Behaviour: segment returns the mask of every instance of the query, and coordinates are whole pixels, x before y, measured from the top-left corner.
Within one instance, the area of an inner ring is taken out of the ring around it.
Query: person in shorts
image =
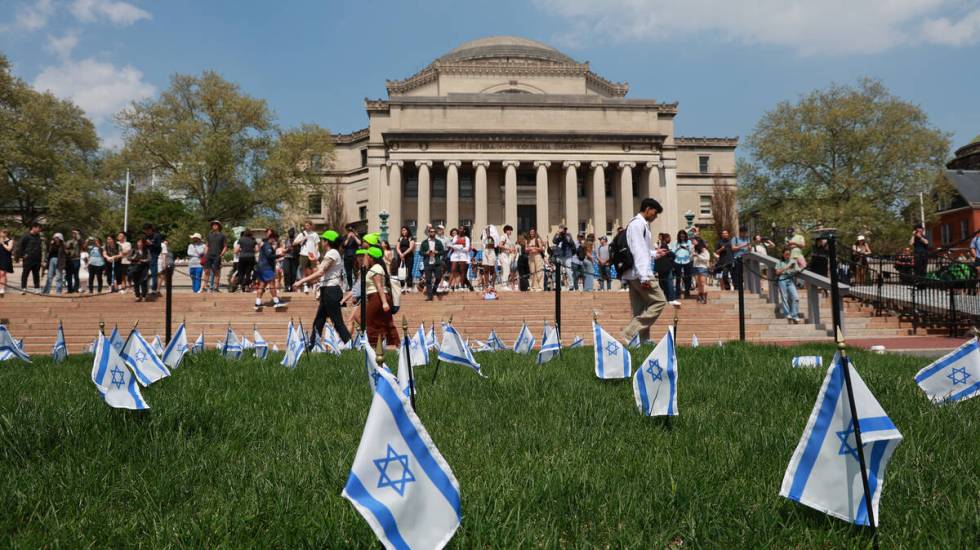
[[[268,228],[266,232],[266,237],[259,250],[256,265],[256,289],[255,310],[262,308],[262,296],[267,288],[273,297],[273,306],[278,308],[282,305],[279,300],[276,282],[276,274],[278,237],[274,229]]]
[[[206,248],[204,262],[204,279],[206,290],[212,292],[219,292],[218,287],[220,283],[220,275],[222,258],[227,249],[227,241],[225,236],[222,232],[222,225],[219,221],[215,220],[210,223],[211,230],[208,234],[206,240]]]
[[[294,244],[300,247],[298,258],[301,276],[304,278],[308,277],[317,267],[320,256],[320,235],[313,230],[313,225],[311,221],[306,221],[302,232],[295,237]],[[309,293],[309,285],[303,285],[303,293]]]

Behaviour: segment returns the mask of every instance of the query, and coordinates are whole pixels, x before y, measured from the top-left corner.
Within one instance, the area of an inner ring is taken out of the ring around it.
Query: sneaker
[[[309,292],[309,288],[308,285],[304,284],[303,288],[303,292],[306,294],[310,293]]]
[[[674,307],[681,307],[681,302],[677,300],[671,300],[669,303],[668,301],[669,305],[670,305]]]

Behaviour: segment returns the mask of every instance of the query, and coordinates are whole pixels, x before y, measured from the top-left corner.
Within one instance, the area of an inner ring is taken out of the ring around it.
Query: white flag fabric
[[[158,357],[162,357],[165,350],[162,344],[161,339],[159,335],[155,335],[153,340],[151,343],[151,348]]]
[[[822,356],[797,356],[792,358],[792,368],[821,368],[823,365]]]
[[[975,337],[955,350],[919,371],[915,377],[915,381],[931,401],[936,403],[960,401],[980,395],[980,345]]]
[[[397,381],[388,373],[381,373],[377,384],[363,434],[342,496],[348,499],[365,520],[383,545],[389,549],[413,548],[428,549],[442,549],[450,540],[461,523],[460,488],[455,476],[408,402],[408,398],[399,390]]]
[[[23,350],[21,345],[14,339],[5,325],[0,325],[0,361],[4,361],[15,358],[30,362],[30,357]]]
[[[429,360],[429,354],[424,326],[420,325],[414,337],[410,338],[409,343],[409,355],[412,366],[424,366],[428,364]]]
[[[185,326],[182,322],[178,327],[176,332],[162,354],[162,361],[168,368],[173,369],[178,368],[184,357],[189,351]]]
[[[227,359],[238,360],[242,355],[243,351],[243,347],[237,336],[234,332],[230,325],[226,331],[226,335],[221,347],[221,354]]]
[[[265,339],[259,332],[257,328],[253,328],[253,340],[254,338],[253,352],[256,358],[264,360],[268,357],[269,351],[269,346]]]
[[[339,335],[336,332],[331,326],[325,324],[320,339],[320,345],[328,352],[335,355],[340,355],[342,347]]]
[[[203,330],[199,335],[193,346],[192,351],[194,353],[199,353],[205,351],[205,342]]]
[[[287,331],[286,349],[281,365],[291,368],[296,368],[301,357],[305,351],[305,342],[302,336],[301,331],[296,329],[290,320]]]
[[[629,350],[605,331],[597,322],[593,321],[594,352],[595,372],[596,376],[601,379],[612,379],[629,378],[631,374],[631,356]]]
[[[639,333],[637,333],[631,338],[627,344],[627,348],[634,349],[639,348],[641,344]]]
[[[124,360],[105,337],[100,332],[97,341],[91,376],[93,381],[104,400],[110,407],[137,410],[149,409],[141,394],[135,378]]]
[[[552,359],[560,354],[561,347],[560,338],[557,328],[549,325],[546,321],[544,328],[542,339],[542,343],[537,356],[536,364],[541,365],[548,362]]]
[[[68,358],[68,352],[65,340],[62,323],[59,322],[56,338],[52,351],[52,361],[58,364]]]
[[[247,336],[242,335],[240,342],[243,352],[247,350],[253,349],[254,345],[251,341],[248,340]]]
[[[503,351],[507,349],[502,340],[499,338],[494,329],[491,329],[490,334],[486,343],[491,351]]]
[[[783,479],[780,495],[835,517],[860,525],[869,525],[860,466],[845,382],[843,360],[838,353],[830,365],[801,439],[792,457]],[[876,523],[881,523],[878,508],[886,467],[902,436],[870,391],[854,367],[850,363],[850,377],[863,445],[863,451],[868,470],[868,480]]]
[[[642,414],[648,416],[678,416],[677,395],[678,375],[676,353],[672,326],[665,335],[639,366],[633,377],[633,390],[636,404]]]
[[[273,352],[279,352],[279,349],[277,344],[273,344],[272,349]]]
[[[695,348],[699,346],[699,341],[696,335],[697,334],[692,334],[691,347]]]
[[[426,344],[429,350],[435,349],[438,351],[439,345],[436,335],[434,323],[430,328],[430,329],[426,338]]]
[[[110,335],[108,339],[110,344],[117,352],[117,353],[122,354],[123,348],[125,344],[125,340],[118,331],[118,327],[114,326],[113,330]]]
[[[98,345],[98,340],[99,342],[98,335],[88,347],[85,353],[94,354],[96,349]]]
[[[584,338],[580,336],[575,336],[568,348],[569,349],[579,348],[584,346]]]
[[[146,387],[163,378],[170,376],[170,372],[158,356],[154,353],[150,345],[143,337],[137,328],[134,328],[126,341],[121,354],[122,359],[132,368],[139,383]]]
[[[535,343],[535,339],[525,321],[520,330],[513,346],[513,351],[516,353],[529,353],[532,349]]]
[[[443,339],[438,352],[438,359],[445,362],[458,364],[470,367],[475,370],[477,374],[483,377],[480,364],[476,362],[468,346],[455,328],[448,324],[443,324]]]

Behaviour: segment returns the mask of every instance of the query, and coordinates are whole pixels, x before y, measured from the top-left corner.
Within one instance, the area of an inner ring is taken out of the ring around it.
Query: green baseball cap
[[[322,233],[321,237],[328,241],[335,241],[339,238],[339,234],[333,230],[327,230]]]
[[[366,249],[359,249],[354,253],[357,255],[369,255],[375,259],[380,259],[383,255],[383,251],[379,248],[375,247],[371,247]]]
[[[363,241],[373,246],[379,246],[380,242],[379,234],[375,233],[369,233],[363,236]]]

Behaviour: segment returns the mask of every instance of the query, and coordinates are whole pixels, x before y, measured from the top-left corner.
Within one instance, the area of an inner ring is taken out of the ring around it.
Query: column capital
[[[652,162],[647,162],[644,166],[648,169],[661,168],[663,167],[663,163],[659,161],[656,161]]]
[[[618,165],[621,168],[631,168],[629,169],[635,168],[636,164],[636,162],[630,161],[626,161],[622,162],[619,162]]]
[[[600,168],[598,167],[604,168],[608,167],[608,162],[606,161],[592,161],[589,165],[593,168]]]
[[[550,167],[551,163],[550,161],[534,161],[533,166],[536,168],[542,168],[540,167],[546,168]]]
[[[504,161],[502,162],[502,166],[506,168],[508,167],[512,167],[516,168],[520,165],[520,161],[508,160],[509,161]]]
[[[431,168],[432,164],[433,164],[431,160],[416,160],[415,163],[416,167],[426,166],[427,168]]]
[[[578,161],[564,161],[562,164],[563,168],[567,168],[566,169],[570,167],[577,168],[582,164]]]
[[[473,167],[476,168],[482,167],[485,168],[489,167],[490,163],[488,160],[473,160],[472,163]]]
[[[402,160],[387,160],[385,164],[389,167],[395,166],[402,167],[404,163]]]
[[[461,166],[462,162],[458,160],[447,160],[443,163],[446,168],[453,166],[457,168]]]

